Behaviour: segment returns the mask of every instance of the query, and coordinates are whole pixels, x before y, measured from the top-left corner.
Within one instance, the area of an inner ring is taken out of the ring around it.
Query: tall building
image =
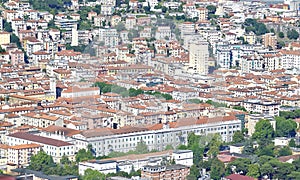
[[[78,33],[77,28],[72,28],[72,35],[71,42],[71,46],[78,46]]]
[[[273,33],[267,33],[263,35],[262,36],[262,41],[263,45],[265,48],[272,47],[274,49],[276,48],[277,40],[276,35]]]
[[[0,45],[7,44],[11,43],[10,42],[10,33],[5,31],[1,31],[0,34]]]
[[[209,55],[208,46],[208,42],[200,39],[198,39],[196,40],[190,41],[189,48],[189,68],[193,70],[194,73],[205,74],[203,75],[208,74],[208,63]]]
[[[2,32],[3,28],[3,18],[4,17],[0,16],[0,29]]]
[[[102,41],[103,42],[105,46],[109,46],[114,47],[118,45],[119,41],[119,35],[116,29],[106,29],[100,28],[99,31],[99,41]]]

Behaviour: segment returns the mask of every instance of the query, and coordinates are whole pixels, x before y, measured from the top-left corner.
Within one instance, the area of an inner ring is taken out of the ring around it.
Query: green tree
[[[244,147],[242,153],[247,155],[251,155],[254,154],[255,150],[253,147],[253,143],[252,140],[246,140],[244,144]]]
[[[296,147],[296,144],[294,139],[291,139],[289,142],[289,147]]]
[[[246,175],[254,178],[259,178],[260,176],[259,165],[257,164],[250,164],[248,167],[248,171]]]
[[[278,41],[277,44],[277,48],[279,49],[283,49],[281,48],[285,47],[285,42],[283,41]]]
[[[294,171],[292,171],[287,177],[290,179],[300,179],[300,172]]]
[[[88,169],[86,169],[84,173],[83,180],[105,180],[105,175],[96,170]]]
[[[173,150],[174,149],[172,145],[168,144],[165,148],[165,150]]]
[[[225,166],[223,162],[222,162],[216,158],[215,157],[212,161],[211,167],[211,171],[210,173],[211,179],[216,180],[220,180],[223,176],[225,172]]]
[[[283,148],[279,149],[278,154],[280,156],[285,156],[292,155],[292,150],[289,148],[291,147],[285,146]]]
[[[222,144],[222,140],[220,134],[214,134],[209,144],[209,149],[208,154],[213,157],[216,157],[219,152],[220,147]]]
[[[80,149],[77,153],[75,157],[76,162],[80,162],[90,160],[94,158],[94,157],[91,151],[90,150]]]
[[[283,32],[279,32],[278,34],[279,38],[284,38],[285,36]]]
[[[4,31],[8,32],[12,32],[13,31],[11,23],[6,21],[7,20],[3,20]]]
[[[123,22],[119,22],[115,27],[115,30],[116,28],[117,32],[122,32],[120,31],[126,30],[125,26]]]
[[[252,162],[248,159],[244,158],[239,158],[237,159],[232,162],[228,163],[226,172],[230,172],[230,174],[235,173],[237,173],[245,175],[248,171],[248,167],[251,163]],[[233,169],[236,171],[234,172],[230,171]]]
[[[292,29],[293,30],[288,30],[287,33],[287,37],[290,39],[295,39],[295,40],[299,38],[299,34],[296,30]]]
[[[62,164],[71,164],[71,162],[68,157],[64,154],[61,159],[60,162]]]
[[[262,176],[266,176],[270,179],[272,179],[273,175],[275,171],[273,167],[272,167],[270,163],[266,163],[264,164],[260,167],[260,171]]]
[[[269,143],[271,144],[262,145],[261,144],[256,152],[258,156],[264,156],[262,155],[271,156],[275,156],[275,151],[274,153],[275,148],[273,143]]]
[[[263,119],[256,123],[255,127],[255,131],[252,136],[253,139],[257,141],[260,146],[265,146],[271,143],[272,140],[274,136],[274,130],[269,120],[265,120]]]
[[[187,178],[189,180],[194,180],[199,178],[200,176],[200,172],[198,168],[197,169],[196,165],[192,165],[190,169],[190,173]]]
[[[4,50],[0,45],[0,53],[1,53],[5,52],[5,48]]]
[[[13,33],[13,35],[12,33],[10,38],[11,38],[10,42],[11,40],[11,43],[15,43],[19,49],[22,49],[21,43],[19,37],[17,36]]]
[[[299,171],[300,169],[300,158],[297,159],[292,162],[292,163],[294,166],[296,171]]]
[[[137,154],[144,154],[149,152],[148,147],[144,141],[142,139],[139,143],[138,141],[135,151]]]
[[[279,137],[294,137],[296,134],[297,123],[295,121],[291,120],[286,120],[285,118],[281,117],[277,117],[275,118],[276,122],[276,136]]]
[[[240,131],[236,131],[233,136],[233,143],[239,143],[244,142],[244,136],[242,132]]]
[[[210,5],[206,6],[206,8],[207,9],[209,14],[215,14],[217,8],[215,8],[217,7],[213,5]]]
[[[50,167],[54,167],[56,166],[54,162],[52,157],[51,156],[46,154],[44,151],[41,151],[37,154],[32,156],[31,157],[30,165],[28,167],[29,169],[37,171],[47,171]]]

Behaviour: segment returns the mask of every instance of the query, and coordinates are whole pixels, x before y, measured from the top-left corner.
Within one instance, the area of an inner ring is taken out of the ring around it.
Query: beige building
[[[189,70],[194,73],[205,74],[205,75],[208,74],[208,63],[209,59],[208,42],[207,42],[203,40],[191,40],[189,44]]]
[[[251,44],[251,45],[256,43],[256,37],[255,33],[251,31],[250,33],[244,35],[244,40],[250,44]]]
[[[11,43],[10,42],[10,33],[3,31],[1,31],[0,34],[0,45],[7,44]]]
[[[12,146],[11,145],[8,149],[8,156],[7,163],[16,165],[18,167],[26,166],[30,163],[30,159],[32,155],[36,155],[41,149],[42,146],[38,144],[30,143],[32,144],[24,144]]]
[[[207,20],[208,14],[208,10],[205,8],[198,8],[196,9],[198,16],[199,20],[198,18],[199,21],[203,21]]]
[[[255,131],[255,127],[256,123],[263,119],[269,120],[271,124],[275,131],[276,129],[276,123],[275,119],[271,116],[260,114],[249,114],[245,116],[246,121],[245,128],[249,129],[248,130],[248,135],[251,136],[252,136]]]
[[[157,166],[159,165],[152,166],[148,165],[143,167],[141,174],[141,177],[144,178],[155,180],[166,179],[176,179],[174,180],[186,179],[190,172],[190,168],[186,166],[177,164],[173,165],[165,166]]]
[[[277,40],[277,38],[275,34],[273,33],[267,33],[263,35],[262,36],[262,43],[265,48],[272,47],[274,49],[276,48]]]

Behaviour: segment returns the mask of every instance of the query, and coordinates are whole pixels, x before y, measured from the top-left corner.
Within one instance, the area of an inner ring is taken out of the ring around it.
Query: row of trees
[[[167,100],[171,100],[173,98],[171,95],[163,93],[156,91],[152,92],[146,91],[140,90],[142,89],[137,89],[131,88],[128,90],[125,88],[117,85],[104,83],[105,82],[97,82],[93,85],[100,88],[101,93],[106,93],[110,92],[119,94],[124,97],[135,97],[141,94],[146,94],[153,95],[158,98],[163,98]]]

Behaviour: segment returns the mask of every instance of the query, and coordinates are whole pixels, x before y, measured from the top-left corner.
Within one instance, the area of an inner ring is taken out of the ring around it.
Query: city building
[[[191,72],[200,74],[204,75],[208,74],[208,61],[209,55],[208,46],[208,42],[198,39],[200,40],[190,41],[189,46],[189,67],[191,70]]]
[[[32,143],[30,144],[22,144],[13,146],[9,146],[8,151],[7,163],[10,164],[16,165],[18,167],[24,167],[28,166],[30,162],[30,158],[34,155],[35,155],[41,150],[42,146],[38,144],[34,144]]]
[[[99,31],[99,41],[104,43],[105,46],[109,46],[114,47],[118,45],[119,43],[119,36],[116,29],[106,29],[100,28]]]
[[[148,165],[143,167],[141,175],[142,178],[146,178],[154,180],[167,179],[175,179],[177,180],[182,179],[186,179],[190,172],[190,168],[186,166],[182,165],[176,165],[158,166],[152,166]]]
[[[262,114],[251,114],[247,115],[245,119],[246,119],[245,129],[246,127],[248,130],[248,135],[252,136],[255,131],[255,127],[256,123],[263,119],[265,120],[269,120],[271,124],[275,131],[276,129],[276,122],[274,118],[274,117]]]
[[[7,135],[6,142],[9,146],[13,146],[25,144],[32,144],[32,143],[41,145],[44,152],[45,151],[49,156],[50,154],[53,158],[54,162],[59,162],[63,155],[65,155],[71,160],[73,160],[75,155],[75,145],[62,141],[54,139],[44,137],[24,132],[18,132],[11,134]]]
[[[10,42],[10,33],[9,32],[1,31],[0,34],[0,45],[7,44],[11,43]]]
[[[273,33],[267,33],[263,35],[262,36],[262,43],[265,48],[267,48],[271,47],[272,49],[276,49],[277,41],[277,36]]]
[[[88,169],[96,170],[104,174],[112,173],[116,173],[117,171],[117,165],[116,161],[108,160],[94,160],[96,161],[84,162],[80,162],[78,166],[79,175],[84,175],[85,170]]]

